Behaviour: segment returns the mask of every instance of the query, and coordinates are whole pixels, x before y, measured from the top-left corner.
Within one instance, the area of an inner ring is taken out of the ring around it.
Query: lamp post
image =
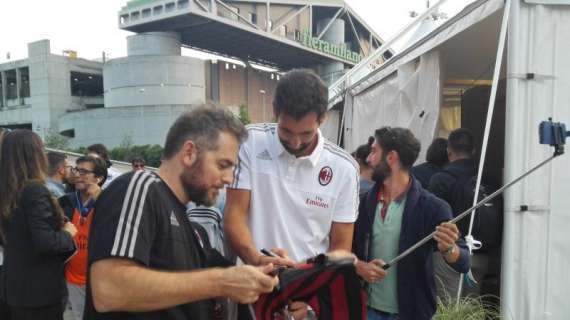
[[[259,92],[262,96],[262,112],[263,122],[266,122],[266,112],[265,103],[266,91],[264,90],[259,90]]]

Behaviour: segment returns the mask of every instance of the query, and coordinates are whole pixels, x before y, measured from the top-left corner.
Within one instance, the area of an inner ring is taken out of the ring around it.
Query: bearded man
[[[410,174],[410,170],[417,158],[420,150],[420,143],[408,129],[384,127],[375,131],[375,141],[367,161],[374,168],[373,178],[376,184],[363,198],[359,207],[359,216],[355,224],[353,250],[359,259],[357,263],[357,273],[366,280],[368,293],[368,319],[397,320],[430,320],[436,311],[436,290],[432,255],[435,250],[439,251],[450,266],[459,272],[467,273],[469,265],[469,253],[464,241],[460,240],[457,226],[446,222],[452,219],[452,213],[448,204],[422,188],[421,184]],[[386,271],[382,270],[383,265],[434,231],[437,230],[434,239],[422,246]]]
[[[241,303],[250,303],[255,301],[261,293],[272,291],[278,280],[268,274],[273,270],[273,265],[212,268],[212,257],[217,256],[209,247],[206,240],[186,217],[186,204],[191,201],[199,205],[213,206],[220,188],[232,182],[239,144],[246,138],[247,133],[242,124],[230,112],[211,108],[201,108],[179,117],[169,130],[166,140],[162,163],[157,174],[150,171],[137,171],[122,175],[103,191],[96,204],[89,240],[88,281],[85,319],[214,319],[214,298],[227,297]]]

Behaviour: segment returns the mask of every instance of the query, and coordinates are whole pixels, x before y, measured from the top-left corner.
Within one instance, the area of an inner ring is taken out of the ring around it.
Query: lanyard
[[[80,191],[76,191],[75,193],[76,203],[76,207],[78,210],[82,218],[84,218],[89,214],[90,210],[94,207],[95,201],[91,199],[84,205],[80,199],[79,192]]]

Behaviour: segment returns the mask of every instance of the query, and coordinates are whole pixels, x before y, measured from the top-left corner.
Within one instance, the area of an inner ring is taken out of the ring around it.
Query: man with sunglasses
[[[59,200],[68,219],[76,226],[77,232],[74,238],[77,248],[77,253],[67,263],[65,269],[65,276],[67,283],[70,303],[75,320],[83,320],[83,315],[86,291],[85,291],[87,267],[87,256],[88,239],[91,223],[94,213],[94,205],[101,191],[101,187],[106,180],[107,168],[105,161],[100,158],[91,156],[81,156],[76,161],[76,166],[70,170],[74,176],[75,192],[68,193]]]
[[[136,157],[131,160],[132,171],[144,171],[145,169],[145,160],[141,157]]]
[[[368,320],[427,320],[432,318],[436,309],[435,280],[432,256],[434,251],[439,251],[447,264],[458,272],[467,272],[469,264],[469,253],[464,241],[459,239],[459,232],[457,226],[446,222],[452,219],[451,209],[448,204],[422,188],[421,183],[410,174],[410,169],[416,160],[420,150],[420,143],[408,129],[384,127],[375,131],[375,141],[367,160],[373,169],[374,186],[363,198],[360,204],[359,213],[355,226],[353,249],[360,261],[357,262],[357,273],[367,282],[368,298]],[[383,265],[434,231],[436,231],[434,239],[418,249],[386,271],[381,269]]]

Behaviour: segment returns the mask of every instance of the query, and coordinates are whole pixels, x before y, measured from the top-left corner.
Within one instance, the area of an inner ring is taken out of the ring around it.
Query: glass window
[[[253,24],[257,24],[257,14],[255,13],[249,13],[249,21]]]
[[[29,69],[28,67],[24,67],[19,69],[20,75],[20,85],[21,83],[20,90],[20,97],[25,98],[30,97],[30,84]]]
[[[14,69],[12,70],[7,70],[6,73],[6,87],[7,85],[6,94],[6,99],[17,99],[17,89],[16,70]]]

